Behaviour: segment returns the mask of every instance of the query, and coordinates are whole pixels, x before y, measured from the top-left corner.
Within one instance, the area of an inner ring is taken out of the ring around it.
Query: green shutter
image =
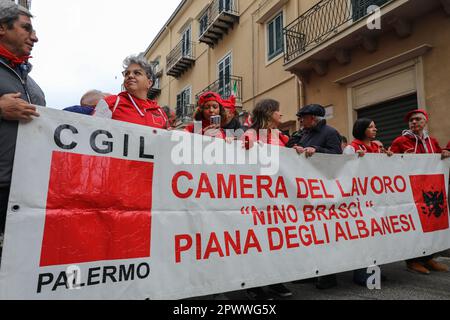
[[[404,118],[407,113],[418,108],[417,94],[411,95],[365,108],[358,111],[358,118],[368,118],[375,121],[378,131],[378,135],[377,139],[381,141],[387,148],[391,145],[394,139],[401,135],[404,130],[408,129],[408,124],[404,122]]]

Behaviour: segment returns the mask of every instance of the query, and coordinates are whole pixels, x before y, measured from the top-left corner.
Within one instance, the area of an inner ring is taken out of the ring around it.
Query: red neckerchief
[[[4,46],[0,45],[0,56],[3,57],[9,61],[11,66],[14,68],[17,66],[22,64],[28,61],[29,58],[31,58],[31,56],[28,56],[18,57],[5,48]]]

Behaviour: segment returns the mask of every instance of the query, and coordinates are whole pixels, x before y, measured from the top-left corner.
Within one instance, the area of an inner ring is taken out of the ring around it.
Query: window
[[[160,63],[159,58],[158,59],[152,62],[153,67],[154,81],[153,88],[156,89],[160,89],[160,78],[161,76],[160,71],[161,71],[160,67]]]
[[[228,12],[231,11],[232,0],[219,0],[219,11],[220,13],[224,11]]]
[[[272,20],[267,24],[268,44],[268,60],[271,60],[282,53],[283,53],[284,49],[283,28],[283,13],[280,13]]]
[[[207,30],[208,26],[208,10],[207,12],[203,14],[199,21],[200,25],[200,35],[204,35],[202,34]]]
[[[232,59],[231,54],[229,54],[218,63],[218,67],[219,91],[218,93],[222,96],[228,98],[231,94],[231,84],[232,64]]]
[[[155,76],[161,71],[160,68],[160,62],[158,58],[157,60],[156,60],[152,62],[153,66],[153,72]]]
[[[191,28],[190,26],[183,32],[182,37],[182,56],[184,57],[188,56],[187,57],[191,56],[192,51],[191,48]]]
[[[192,114],[190,114],[189,115],[191,107],[190,109],[189,107],[191,103],[191,87],[184,89],[181,93],[177,95],[177,107],[176,111],[177,117],[181,119],[192,116]]]
[[[155,89],[161,89],[160,84],[160,78],[158,77],[156,77],[154,82],[153,87]]]
[[[367,11],[369,7],[373,5],[380,6],[381,6],[388,2],[390,0],[351,0],[353,9],[353,20],[354,22],[366,16],[368,13]]]

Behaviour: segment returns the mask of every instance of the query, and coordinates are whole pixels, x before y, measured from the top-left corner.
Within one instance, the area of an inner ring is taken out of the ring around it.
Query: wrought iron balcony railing
[[[223,78],[225,79],[220,79],[211,84],[196,95],[196,101],[202,93],[210,91],[215,92],[221,95],[223,99],[229,99],[233,94],[236,98],[236,102],[237,106],[242,105],[242,77],[236,76],[232,76],[228,77]]]
[[[285,63],[289,63],[303,54],[325,42],[332,37],[346,29],[356,22],[368,15],[368,9],[372,4],[380,7],[388,3],[397,0],[322,0],[286,27],[284,29],[284,33],[286,46],[285,55]]]
[[[213,46],[223,37],[239,18],[238,0],[214,0],[209,6],[199,20],[200,28],[200,34],[199,41],[208,44],[209,46]]]
[[[177,45],[169,54],[167,57],[167,72],[166,74],[171,76],[178,77],[191,67],[195,62],[195,45],[192,41],[187,41],[181,40]]]

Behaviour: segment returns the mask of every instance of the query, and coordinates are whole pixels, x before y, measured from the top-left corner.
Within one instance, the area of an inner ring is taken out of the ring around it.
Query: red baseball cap
[[[410,119],[412,115],[417,114],[419,113],[424,115],[427,121],[429,120],[429,117],[427,112],[423,109],[419,109],[411,111],[405,116],[405,122],[409,122],[409,118]]]

